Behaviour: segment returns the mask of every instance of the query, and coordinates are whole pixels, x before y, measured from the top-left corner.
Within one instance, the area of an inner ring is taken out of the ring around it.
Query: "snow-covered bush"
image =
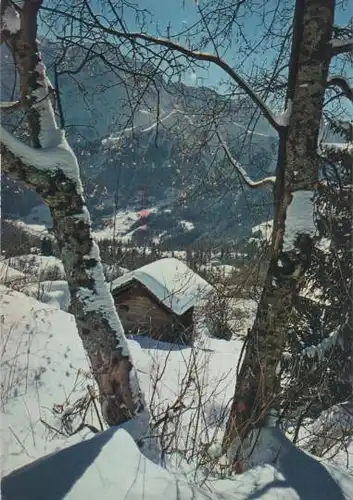
[[[342,450],[346,451],[348,447],[353,441],[353,403],[347,401],[343,403],[335,405],[322,413],[310,428],[310,438],[304,447],[310,452],[320,457],[332,458]]]
[[[230,297],[226,295],[226,292],[218,289],[209,294],[205,302],[204,309],[203,309],[206,325],[209,333],[212,337],[226,340],[230,340],[233,334],[232,327],[232,322],[235,312]]]

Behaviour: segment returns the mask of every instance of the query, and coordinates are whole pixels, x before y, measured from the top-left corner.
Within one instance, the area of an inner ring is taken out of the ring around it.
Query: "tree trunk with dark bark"
[[[319,163],[317,153],[318,138],[331,53],[330,48],[335,2],[331,0],[297,0],[295,10],[287,92],[287,108],[291,109],[288,126],[281,130],[275,189],[275,210],[270,265],[253,327],[249,333],[245,353],[237,379],[234,399],[226,429],[223,445],[225,450],[230,446],[242,455],[233,459],[246,460],[246,453],[251,454],[251,450],[240,449],[253,430],[271,424],[272,417],[276,418],[279,409],[280,375],[280,362],[285,345],[288,326],[294,298],[299,292],[304,274],[309,265],[312,248],[312,231],[302,227],[296,230],[292,216],[296,208],[305,203],[309,210],[308,219],[313,216],[313,205],[310,198],[318,180]]]
[[[103,416],[109,425],[117,425],[134,418],[138,419],[141,433],[148,429],[148,414],[129,352],[128,345],[108,287],[105,281],[98,247],[92,239],[90,217],[84,200],[77,161],[61,130],[57,127],[52,102],[54,92],[46,76],[46,70],[40,56],[37,39],[37,17],[42,0],[26,0],[21,8],[6,0],[2,4],[2,33],[1,40],[7,44],[11,50],[20,79],[20,105],[25,108],[28,119],[32,147],[18,141],[12,134],[1,128],[2,168],[11,176],[22,181],[37,192],[49,206],[53,222],[53,227],[60,251],[60,257],[64,266],[71,296],[70,312],[75,316],[77,328],[88,357],[99,388]]]

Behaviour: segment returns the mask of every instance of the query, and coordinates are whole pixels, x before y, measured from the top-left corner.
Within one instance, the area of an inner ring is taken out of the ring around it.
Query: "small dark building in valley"
[[[191,344],[194,334],[194,309],[197,304],[212,288],[208,283],[179,260],[174,258],[164,258],[128,273],[116,279],[112,284],[112,292],[116,306],[126,334],[148,335],[152,338],[168,342]]]

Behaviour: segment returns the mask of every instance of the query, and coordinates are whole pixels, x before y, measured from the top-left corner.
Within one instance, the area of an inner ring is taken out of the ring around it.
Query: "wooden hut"
[[[169,342],[190,344],[193,338],[194,328],[193,312],[196,305],[213,288],[208,283],[179,260],[174,258],[164,258],[121,276],[112,282],[112,294],[121,320],[126,333],[131,334],[148,335],[156,339]]]

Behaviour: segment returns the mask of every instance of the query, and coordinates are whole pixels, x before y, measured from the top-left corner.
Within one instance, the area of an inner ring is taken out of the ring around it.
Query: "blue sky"
[[[134,3],[141,8],[145,8],[153,14],[153,19],[149,24],[146,31],[152,34],[157,34],[157,29],[166,36],[167,32],[167,27],[170,25],[171,33],[174,34],[184,30],[201,19],[198,8],[194,0],[138,0]],[[199,69],[194,72],[189,72],[184,78],[185,83],[193,85],[202,83],[217,87],[219,86],[219,82],[225,75],[223,71],[214,65],[212,65],[203,71]],[[252,19],[252,21],[246,24],[246,30],[256,36],[256,25],[260,21],[257,19]],[[131,27],[136,26],[133,18],[126,20]],[[226,58],[230,63],[232,59],[232,54],[228,53]],[[208,50],[213,53],[212,46]],[[270,2],[273,0],[266,0]]]
[[[145,29],[152,34],[156,34],[156,29],[157,25],[161,33],[166,34],[167,25],[171,25],[171,33],[176,33],[184,29],[200,19],[197,6],[193,0],[135,0],[135,4],[150,11],[153,15],[153,19]],[[220,69],[211,65],[208,69],[203,70],[198,70],[194,73],[189,71],[183,78],[186,83],[193,85],[202,83],[219,88],[219,83],[224,74]],[[260,16],[254,13],[244,24],[244,28],[249,37],[256,38],[260,38],[263,30]],[[267,49],[265,53],[259,52],[247,61],[243,62],[243,70],[249,70],[253,63],[265,67],[271,62],[271,51]],[[336,15],[335,20],[336,24],[347,25],[349,21],[353,16],[353,0],[347,0],[344,10],[336,8]],[[225,54],[225,58],[232,64],[238,65],[240,61],[236,53],[236,46],[232,50]],[[136,27],[133,16],[131,19],[126,19],[132,30]],[[272,0],[266,0],[266,5],[270,6],[275,2]],[[294,8],[294,0],[282,0],[287,2],[287,6],[292,2]],[[349,71],[349,76],[353,76],[353,71]],[[212,47],[208,50],[212,51]]]
[[[144,31],[153,34],[167,35],[167,27],[170,26],[170,31],[172,35],[184,30],[200,19],[200,13],[194,0],[131,0],[131,4],[151,12],[149,23],[145,26]],[[238,47],[244,46],[243,41],[234,41],[231,49],[222,55],[227,61],[232,66],[241,74],[249,74],[254,63],[259,70],[269,68],[276,52],[268,46],[264,48],[262,44],[257,52],[246,58],[239,53]],[[204,64],[202,70],[199,66],[196,70],[189,69],[183,74],[182,79],[187,85],[203,85],[212,86],[221,92],[228,87],[220,83],[228,78],[218,66]],[[257,42],[264,33],[265,29],[262,23],[262,19],[259,14],[250,11],[246,1],[245,5],[241,7],[239,12],[241,15],[244,11],[248,14],[241,22],[248,39]],[[344,9],[337,7],[335,23],[341,25],[347,25],[353,17],[353,0],[337,0],[337,4],[344,2]],[[128,24],[128,29],[134,31],[139,29],[139,25],[135,21],[134,11],[124,8],[124,21]],[[111,14],[106,11],[102,0],[93,0],[92,4],[96,7],[94,11],[99,12],[109,18]],[[262,5],[268,12],[279,0],[264,0],[262,4],[260,0],[257,5]],[[280,7],[294,8],[295,0],[280,0]],[[353,79],[353,69],[345,67],[345,75]],[[337,74],[340,70],[339,66],[332,65],[332,73]],[[291,17],[288,17],[287,25],[283,26],[285,30],[290,27]],[[208,46],[207,50],[213,53],[213,48]],[[206,0],[200,0],[201,7]],[[52,0],[46,0],[50,4]],[[277,21],[281,23],[281,17]]]
[[[135,4],[150,11],[155,14],[155,19],[159,22],[161,26],[167,26],[169,21],[176,32],[186,24],[190,24],[199,19],[197,7],[193,0],[135,0]],[[350,18],[353,16],[353,2],[348,0],[344,9],[336,9],[335,22],[343,25],[348,23]],[[293,4],[294,7],[294,0],[282,0]],[[254,14],[254,24],[259,21]],[[266,0],[269,5],[273,0]],[[200,6],[202,6],[202,0],[200,0]]]

